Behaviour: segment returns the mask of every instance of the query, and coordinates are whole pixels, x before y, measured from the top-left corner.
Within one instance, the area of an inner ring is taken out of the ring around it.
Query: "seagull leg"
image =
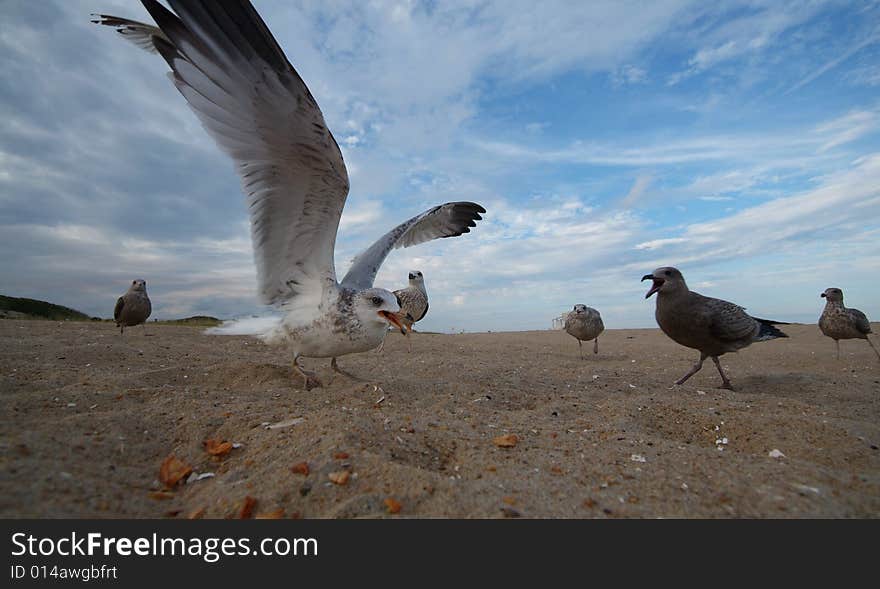
[[[298,362],[299,355],[296,355],[293,362],[293,368],[296,373],[303,377],[306,390],[309,391],[317,386],[324,387],[320,380],[316,377],[314,373],[303,370],[299,365]]]
[[[720,388],[731,390],[734,390],[729,380],[723,371],[719,360],[717,356],[712,356],[712,359],[718,370],[723,380],[722,384]]]
[[[598,336],[594,341],[594,354],[598,354]]]
[[[336,357],[333,357],[331,361],[331,367],[333,371],[344,376],[356,381],[363,382],[370,382],[365,379],[360,378],[342,369],[338,366]]]
[[[582,344],[581,340],[578,339],[579,349],[580,357],[582,361],[584,359],[583,354],[582,348]]]
[[[877,356],[878,356],[878,360],[880,360],[880,353],[868,337],[866,336],[865,338],[866,340],[872,348]]]
[[[701,352],[701,355],[699,360],[692,368],[688,373],[675,382],[676,385],[681,385],[702,368],[702,365],[707,356],[707,355]]]
[[[840,359],[839,344],[839,340],[835,339],[836,349],[836,358],[838,362]]]

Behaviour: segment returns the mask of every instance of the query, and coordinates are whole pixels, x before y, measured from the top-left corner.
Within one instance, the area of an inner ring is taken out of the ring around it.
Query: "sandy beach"
[[[198,327],[151,325],[130,329],[122,337],[111,323],[0,320],[0,389],[2,393],[0,512],[3,517],[86,518],[239,517],[246,502],[255,517],[595,518],[815,517],[872,518],[880,514],[880,364],[865,341],[842,341],[840,362],[835,359],[833,341],[821,335],[816,325],[784,326],[791,338],[760,343],[721,359],[737,391],[719,390],[720,378],[711,363],[683,386],[671,386],[694,362],[698,353],[675,344],[656,329],[606,331],[599,340],[599,354],[579,359],[577,341],[560,331],[442,335],[414,333],[412,354],[400,334],[390,333],[383,350],[341,358],[340,366],[371,384],[332,374],[327,360],[305,360],[304,367],[318,371],[326,386],[307,392],[293,373],[286,349],[271,348],[250,337],[208,336]],[[160,465],[172,454],[204,478],[168,487],[159,481]],[[205,450],[205,440],[236,444],[217,457]]]

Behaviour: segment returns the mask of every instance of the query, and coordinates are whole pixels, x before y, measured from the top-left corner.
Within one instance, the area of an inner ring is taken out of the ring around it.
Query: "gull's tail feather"
[[[250,335],[264,337],[268,336],[272,332],[281,324],[282,317],[278,316],[259,316],[255,317],[247,317],[225,321],[219,326],[207,329],[205,333],[209,335]]]
[[[755,339],[755,341],[763,341],[778,338],[786,338],[789,336],[774,326],[777,325],[787,325],[790,323],[757,318],[753,318],[759,322],[760,330]]]

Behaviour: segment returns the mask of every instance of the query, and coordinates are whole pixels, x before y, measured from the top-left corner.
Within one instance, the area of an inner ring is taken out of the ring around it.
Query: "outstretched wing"
[[[235,162],[247,197],[260,298],[266,304],[280,304],[296,296],[317,294],[336,280],[333,253],[339,220],[350,185],[340,149],[328,128],[315,100],[252,5],[247,0],[168,0],[174,14],[154,0],[142,0],[163,35],[151,35],[153,44],[172,69],[171,78],[211,136]]]
[[[408,247],[438,238],[454,237],[470,231],[470,227],[476,226],[476,221],[482,219],[479,213],[486,213],[485,209],[478,204],[470,202],[452,202],[436,206],[408,220],[391,230],[353,260],[351,268],[340,283],[344,286],[357,289],[370,288],[381,265],[392,249]]]
[[[115,27],[117,31],[126,39],[142,49],[151,53],[158,53],[152,38],[155,36],[168,41],[168,39],[160,29],[152,25],[124,18],[101,14],[94,14],[95,19],[91,22],[98,24]]]

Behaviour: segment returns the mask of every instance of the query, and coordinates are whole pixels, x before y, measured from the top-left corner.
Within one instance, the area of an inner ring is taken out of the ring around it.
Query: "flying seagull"
[[[840,359],[839,344],[839,339],[865,339],[880,359],[880,354],[867,335],[872,333],[868,318],[862,311],[844,306],[842,289],[837,288],[828,288],[819,296],[826,299],[826,304],[822,314],[819,319],[818,324],[823,334],[835,340],[838,361]]]
[[[643,276],[642,280],[653,280],[652,286],[644,298],[657,293],[655,317],[663,332],[677,343],[700,351],[700,358],[690,371],[674,383],[680,385],[701,369],[705,358],[711,357],[722,378],[722,388],[733,389],[718,360],[718,356],[744,348],[754,342],[789,336],[773,326],[784,323],[751,317],[738,305],[719,299],[707,297],[689,290],[680,271],[673,267],[660,267],[651,274]]]
[[[564,328],[566,332],[574,337],[578,340],[580,355],[583,360],[582,341],[594,340],[594,354],[598,354],[598,337],[604,330],[604,326],[600,314],[597,310],[582,304],[576,304],[571,312],[568,313],[565,320]]]
[[[398,225],[355,258],[342,282],[337,281],[334,263],[334,249],[338,225],[349,189],[348,175],[339,146],[328,129],[319,106],[253,6],[247,0],[203,1],[168,0],[174,13],[154,0],[141,0],[157,26],[108,15],[96,15],[94,22],[115,27],[129,41],[160,53],[172,70],[169,76],[210,135],[235,162],[247,198],[260,300],[281,309],[285,316],[262,336],[269,344],[291,343],[294,369],[305,381],[306,389],[322,384],[312,375],[300,369],[299,357],[331,358],[331,368],[340,373],[336,357],[369,350],[381,344],[390,323],[400,329],[399,304],[392,291],[372,287],[378,269],[391,250],[469,232],[485,209],[473,202],[451,202],[436,206]]]
[[[394,293],[400,303],[401,310],[397,316],[405,328],[404,334],[408,338],[410,352],[412,344],[409,340],[409,333],[414,323],[419,321],[424,318],[428,310],[429,306],[427,293],[425,287],[423,275],[421,271],[415,270],[408,273],[408,287],[394,291]]]
[[[135,326],[139,324],[144,324],[151,313],[151,302],[146,291],[146,284],[145,280],[135,278],[125,294],[118,298],[114,310],[114,318],[116,326],[120,328],[120,333],[124,333],[124,326]]]

